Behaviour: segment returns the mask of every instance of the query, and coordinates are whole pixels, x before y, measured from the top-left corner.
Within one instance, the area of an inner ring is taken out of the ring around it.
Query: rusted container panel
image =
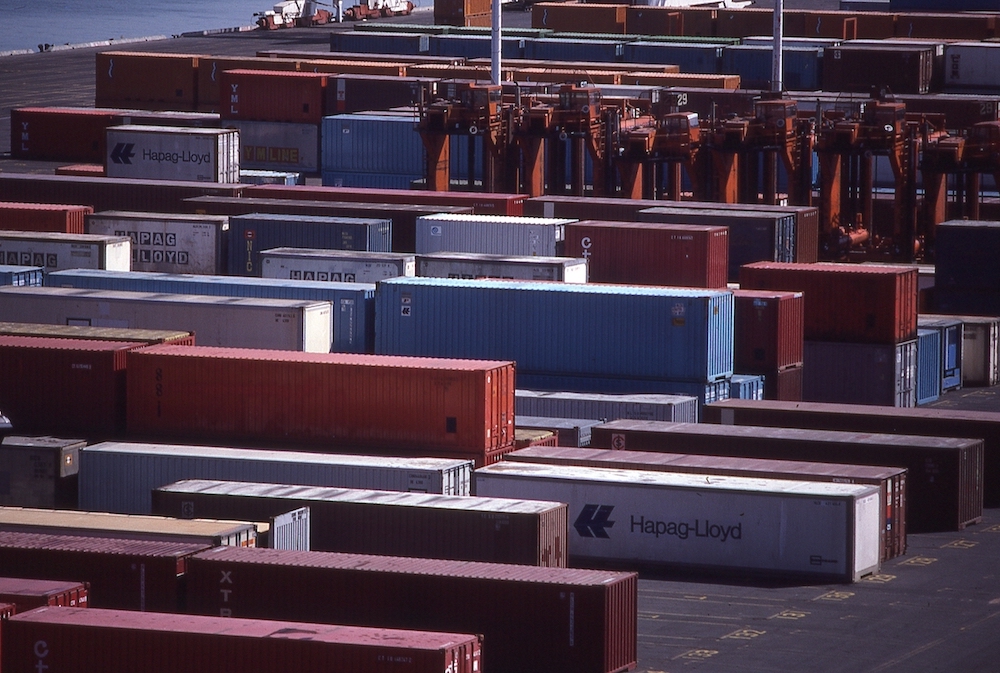
[[[147,344],[170,343],[177,345],[195,345],[195,338],[192,332],[169,330],[153,330],[83,326],[12,322],[0,322],[0,335],[23,336],[111,341],[123,341]]]
[[[882,508],[882,562],[906,552],[906,469],[902,468],[724,456],[672,453],[646,449],[645,439],[654,445],[657,429],[671,424],[652,421],[619,420],[598,426],[598,440],[604,448],[529,447],[505,455],[505,461],[574,465],[599,468],[603,467],[687,473],[846,483],[872,484],[880,487]],[[629,448],[631,437],[639,437],[635,451]]]
[[[373,673],[390,669],[408,673],[477,673],[480,669],[480,638],[475,635],[396,630],[349,626],[311,624],[265,620],[237,620],[218,617],[147,613],[139,614],[115,610],[64,608],[45,608],[16,617],[5,629],[4,667],[17,671],[41,667],[68,672],[139,670],[154,673],[161,671],[200,670],[239,673],[250,670],[266,673],[288,672],[290,665],[299,671],[315,673]]]
[[[916,339],[893,345],[808,341],[804,341],[803,380],[803,399],[807,401],[910,407],[916,406],[918,357]]]
[[[297,71],[298,61],[290,59],[281,59],[247,56],[205,56],[200,56],[196,72],[197,90],[197,109],[203,112],[221,112],[224,103],[228,105],[230,92],[222,88],[223,72],[230,70],[281,71]]]
[[[392,189],[303,185],[286,186],[272,185],[247,186],[243,192],[246,197],[253,198],[373,203],[392,203],[418,205],[472,207],[472,214],[522,216],[526,197],[522,194],[510,194],[473,192],[433,191],[410,189]]]
[[[760,263],[743,265],[740,270],[740,286],[745,289],[794,291],[804,293],[804,339],[808,341],[846,342],[893,345],[916,337],[918,270],[912,267],[878,267],[831,263],[804,264]]]
[[[310,354],[246,349],[158,346],[135,352],[128,360],[128,430],[131,435],[162,438],[316,444],[325,446],[435,455],[436,451],[465,452],[472,458],[507,446],[513,442],[514,372],[513,362],[315,353]]]
[[[19,432],[38,432],[46,434],[93,437],[114,437],[124,429],[125,377],[125,352],[143,347],[143,343],[94,341],[14,336],[0,336],[0,379],[5,383],[0,389],[0,406]]]
[[[824,48],[823,59],[823,90],[868,93],[873,89],[887,88],[894,92],[910,94],[924,94],[932,92],[932,86],[935,51],[934,46],[898,45],[888,42],[883,45],[854,45],[846,44]]]
[[[90,206],[60,205],[37,203],[0,202],[0,228],[7,230],[84,234],[84,217],[94,212]]]
[[[705,423],[691,424],[658,423],[640,428],[629,428],[623,425],[595,428],[592,437],[592,445],[596,447],[659,451],[677,453],[894,467],[907,469],[906,525],[909,532],[959,530],[982,519],[982,466],[983,444],[978,440],[839,431],[824,431],[756,426],[722,426]]]
[[[324,105],[328,75],[323,73],[274,71],[238,69],[225,71],[219,76],[220,90],[227,93],[220,110],[221,119],[233,119],[278,122],[320,124],[325,113]]]
[[[203,480],[184,480],[152,490],[153,513],[165,516],[264,521],[295,508],[309,507],[311,524],[311,550],[565,567],[567,524],[565,504],[553,502],[290,485]]]
[[[17,568],[18,574],[27,578],[82,582],[89,585],[88,599],[91,607],[146,611],[175,612],[180,609],[186,563],[190,556],[211,547],[201,544],[117,539],[11,532],[0,532],[0,568]]]
[[[38,607],[51,606],[84,608],[89,606],[89,586],[83,583],[72,581],[44,580],[8,577],[0,577],[0,602],[12,604],[16,607],[18,612],[25,612]]]
[[[764,374],[801,364],[803,360],[803,325],[804,307],[803,292],[791,292],[741,289],[734,292],[734,371]]]
[[[531,4],[531,27],[549,29],[560,32],[624,34],[625,30],[626,12],[629,4],[588,4],[546,2]]]
[[[564,256],[588,259],[589,281],[596,282],[710,288],[726,288],[728,260],[728,228],[719,226],[679,225],[635,222],[629,223],[594,220],[584,220],[564,225]]]
[[[195,111],[197,102],[197,73],[200,56],[188,54],[116,51],[97,52],[95,70],[96,80],[95,107],[128,107],[141,109]]]
[[[290,619],[323,623],[365,623],[377,627],[440,630],[464,630],[481,634],[488,646],[483,670],[499,673],[612,673],[636,666],[637,575],[633,573],[349,554],[253,549],[217,548],[192,558],[187,569],[187,608],[192,613],[251,618]],[[232,583],[220,594],[219,575],[226,572]]]
[[[0,473],[5,474],[7,482],[6,492],[0,495],[0,505],[26,507],[76,508],[78,500],[79,451],[87,442],[77,439],[62,439],[48,436],[32,437],[17,435],[7,435],[0,444]]]
[[[723,37],[742,37],[753,35],[770,34],[773,28],[773,10],[769,9],[747,8],[717,10],[715,24],[715,35]]]

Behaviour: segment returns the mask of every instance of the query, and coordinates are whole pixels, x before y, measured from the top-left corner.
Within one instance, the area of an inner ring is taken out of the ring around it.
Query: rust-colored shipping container
[[[906,552],[906,469],[890,467],[708,455],[686,454],[618,448],[531,447],[507,454],[504,460],[546,464],[659,471],[713,475],[722,475],[825,482],[870,484],[879,486],[882,500],[882,562]],[[655,432],[660,422],[651,421],[619,420],[600,426],[605,437],[610,430],[612,445],[621,437],[626,446],[632,433]]]
[[[872,433],[749,426],[726,426],[704,423],[683,424],[656,422],[640,426],[614,422],[593,428],[591,445],[597,448],[617,448],[677,453],[895,467],[907,469],[906,527],[911,532],[960,530],[982,520],[982,468],[983,444],[981,440]]]
[[[884,43],[871,45],[846,43],[823,48],[823,89],[827,91],[870,93],[873,87],[878,90],[885,89],[903,94],[923,94],[932,93],[933,72],[935,57],[935,45],[918,46],[914,44],[894,44],[891,40]]]
[[[0,322],[0,335],[9,336],[27,336],[66,339],[76,339],[127,342],[147,344],[170,343],[174,345],[195,345],[195,338],[193,332],[168,330],[152,330],[133,328],[120,328],[66,325],[54,325],[35,323]]]
[[[319,125],[325,115],[324,103],[328,74],[322,73],[235,69],[222,72],[219,76],[219,86],[222,99],[219,112],[222,119],[313,124]]]
[[[858,13],[846,11],[801,10],[786,13],[784,17],[784,34],[788,36],[845,40],[858,38]],[[892,25],[890,22],[889,28],[891,36]]]
[[[802,292],[793,292],[739,289],[734,291],[734,371],[741,373],[766,374],[802,364],[803,360],[803,341],[804,297]]]
[[[489,15],[491,11],[491,5],[489,0],[443,0],[434,3],[434,23],[440,25],[454,25],[458,26],[469,25],[465,23],[466,17],[470,17],[485,14]]]
[[[84,176],[89,177],[102,177],[106,176],[106,171],[103,165],[99,164],[71,164],[73,165],[59,166],[54,169],[54,175]]]
[[[637,35],[676,36],[689,34],[704,35],[711,35],[711,25],[707,34],[702,27],[701,32],[685,33],[685,29],[698,30],[697,23],[693,21],[691,25],[687,26],[686,16],[676,8],[641,5],[631,5],[626,8],[625,33]]]
[[[156,110],[195,111],[197,102],[197,72],[200,56],[192,54],[119,51],[108,51],[96,53],[95,107],[117,107]]]
[[[773,35],[773,9],[746,8],[716,10],[715,29],[715,37],[742,37],[758,35]]]
[[[332,623],[365,624],[378,627],[452,631],[463,630],[483,634],[484,650],[483,670],[495,673],[613,673],[634,668],[637,662],[637,577],[635,573],[365,555],[219,547],[192,557],[187,567],[187,608],[191,613]]]
[[[125,409],[125,355],[127,351],[146,346],[140,342],[122,342],[19,336],[0,336],[0,406],[19,432],[86,437],[90,439],[115,437],[124,429]]]
[[[564,226],[564,256],[588,259],[588,275],[591,282],[707,288],[725,288],[727,283],[729,232],[726,226],[713,226],[591,220],[582,220]]]
[[[21,671],[49,669],[66,673],[90,673],[96,671],[142,671],[146,673],[188,671],[211,671],[219,673],[283,673],[292,670],[308,673],[373,673],[391,670],[401,673],[479,673],[482,643],[477,635],[396,630],[264,620],[243,620],[218,617],[128,612],[102,609],[46,608],[14,617],[5,625],[3,670]]]
[[[522,216],[526,196],[522,194],[440,191],[405,189],[342,187],[311,185],[249,185],[242,191],[246,198],[256,198],[307,200],[374,203],[394,203],[418,205],[471,207],[474,214],[517,216]]]
[[[299,65],[297,60],[244,56],[200,56],[196,73],[197,79],[197,109],[202,112],[219,112],[222,101],[228,103],[229,95],[222,88],[222,73],[228,70],[285,71],[298,71]]]
[[[439,80],[425,77],[406,77],[372,74],[340,73],[329,77],[326,93],[325,109],[328,115],[377,110],[385,110],[431,102],[435,99]]]
[[[446,64],[424,63],[407,66],[407,76],[420,77],[428,77],[440,79],[453,79],[473,81],[482,81],[491,82],[491,70],[489,66],[460,65],[456,66]]]
[[[152,513],[179,518],[216,518],[246,521],[265,521],[296,508],[310,508],[310,550],[566,567],[567,507],[564,503],[339,488],[207,480],[185,480],[152,490]]]
[[[128,359],[128,435],[135,437],[213,441],[252,441],[414,453],[432,456],[441,450],[476,457],[513,444],[514,394],[514,366],[512,362],[300,352],[159,345],[136,351]]]
[[[332,53],[329,57],[300,61],[299,65],[302,72],[336,74],[375,75],[398,77],[406,77],[409,64],[405,62],[406,57],[402,54],[397,61],[383,61],[361,62],[354,60],[340,60],[336,58],[336,53]]]
[[[106,157],[105,142],[106,129],[116,123],[121,116],[108,109],[92,109],[48,107],[11,108],[11,156],[18,159],[68,161],[102,163]]]
[[[663,74],[635,71],[629,71],[622,74],[620,78],[620,84],[627,85],[635,85],[669,87],[691,87],[730,90],[740,89],[741,80],[740,75],[732,74],[688,73],[667,73]]]
[[[554,2],[543,2],[531,4],[531,27],[553,30],[559,32],[625,34],[627,4],[587,4],[571,2],[562,3]]]
[[[916,338],[918,270],[914,267],[870,266],[836,263],[801,264],[797,263],[757,262],[740,267],[739,281],[742,289],[779,290],[804,293],[804,340],[809,341],[823,341],[880,344],[895,344]]]
[[[381,62],[404,62],[408,65],[423,63],[430,63],[446,65],[461,65],[467,60],[460,56],[436,56],[425,54],[392,54],[336,51],[311,49],[304,49],[263,49],[256,52],[255,56],[299,61],[304,60],[333,58],[344,61]]]
[[[184,574],[187,561],[192,555],[210,547],[199,544],[8,532],[0,532],[0,568],[16,568],[18,574],[25,578],[59,580],[85,583],[89,586],[88,599],[91,607],[164,612],[177,612],[181,604]]]
[[[684,7],[676,10],[681,16],[683,30],[680,34],[686,36],[696,36],[711,37],[716,35],[716,22],[718,13],[717,9],[707,8]],[[630,26],[628,32],[634,34],[640,31],[637,26]]]
[[[506,80],[517,82],[536,82],[557,84],[562,83],[577,83],[585,81],[592,85],[616,85],[624,83],[622,79],[625,72],[621,69],[614,69],[612,63],[608,63],[605,68],[597,70],[570,69],[561,69],[541,67],[534,68],[530,67],[504,69],[507,76]],[[643,76],[660,77],[661,75],[641,73]],[[672,77],[673,75],[665,74],[661,77]]]
[[[78,607],[89,607],[88,595],[89,591],[87,584],[73,581],[50,580],[0,576],[0,603],[9,603],[16,606],[18,613],[45,606]]]
[[[977,41],[997,37],[996,31],[998,24],[996,13],[980,12],[911,12],[895,14],[895,36],[905,38],[927,38]]]
[[[770,400],[793,401],[801,401],[803,397],[804,377],[804,370],[802,365],[797,365],[779,370],[765,373],[764,390],[765,399]]]
[[[36,203],[0,202],[0,230],[71,233],[76,234],[84,233],[85,216],[94,212],[90,206],[82,206]]]

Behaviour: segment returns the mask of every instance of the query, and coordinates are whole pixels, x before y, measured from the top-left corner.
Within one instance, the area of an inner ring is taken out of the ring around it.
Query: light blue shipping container
[[[943,391],[960,389],[962,385],[962,353],[964,338],[964,325],[961,319],[957,318],[937,315],[918,315],[918,327],[926,329],[937,329],[941,334],[940,340],[942,349],[941,361],[942,369],[941,387]]]
[[[331,33],[330,44],[330,52],[339,52],[391,54],[413,55],[426,54],[429,48],[429,35],[394,32],[335,31]]]
[[[660,394],[682,396],[696,399],[699,412],[704,404],[730,399],[730,378],[709,382],[699,382],[631,377],[600,377],[522,374],[518,372],[516,385],[529,387],[539,391],[549,391],[629,395],[648,394]]]
[[[723,46],[721,68],[722,73],[741,75],[740,87],[747,89],[762,89],[769,90],[771,86],[773,49],[769,46],[756,45]],[[782,53],[783,87],[790,90],[807,91],[820,89],[820,71],[823,49],[816,47],[795,47],[783,46]]]
[[[733,399],[764,400],[764,377],[760,375],[734,374],[730,381],[730,387],[729,398]]]
[[[916,399],[917,406],[938,400],[941,394],[941,334],[937,329],[918,329],[917,346]]]
[[[524,58],[531,59],[565,61],[600,62],[614,63],[622,61],[624,57],[626,44],[621,40],[596,40],[553,38],[533,38],[525,41],[524,52]]]
[[[492,38],[488,35],[448,34],[430,35],[428,54],[434,56],[452,56],[470,58],[491,57]],[[516,59],[525,58],[525,38],[503,37],[501,41],[501,59]]]
[[[489,281],[431,278],[395,278],[378,283],[376,294],[376,353],[461,358],[515,360],[518,374],[518,387],[524,388],[521,377],[529,374],[646,379],[658,384],[667,380],[709,383],[730,377],[733,369],[733,296],[727,291],[616,285],[597,285],[507,281]],[[665,390],[611,392],[672,392]]]
[[[718,74],[722,55],[722,46],[715,44],[702,44],[636,41],[625,44],[624,62],[636,63],[674,64],[679,66],[682,73],[695,73]]]
[[[43,286],[44,271],[42,267],[23,266],[15,265],[0,265],[0,285],[5,286]]]
[[[384,174],[402,176],[423,176],[426,168],[425,150],[416,127],[418,120],[415,116],[407,114],[379,113],[353,113],[324,117],[321,128],[321,167],[323,172]]]
[[[329,301],[332,305],[332,352],[371,353],[374,340],[374,284],[310,281],[230,276],[175,274],[148,272],[123,272],[96,270],[69,270],[50,274],[46,278],[46,286],[117,291],[281,299]]]

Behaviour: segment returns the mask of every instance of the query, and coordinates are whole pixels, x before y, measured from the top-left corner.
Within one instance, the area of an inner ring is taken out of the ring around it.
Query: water
[[[5,26],[0,33],[0,52],[27,49],[37,51],[40,44],[62,45],[87,43],[112,39],[132,39],[153,36],[171,36],[193,31],[210,30],[253,25],[255,21],[254,13],[270,9],[279,0],[142,0],[130,2],[117,0],[0,0]]]

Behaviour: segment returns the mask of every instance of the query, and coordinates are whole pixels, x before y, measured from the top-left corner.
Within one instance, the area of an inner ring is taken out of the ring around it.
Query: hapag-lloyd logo
[[[693,523],[680,521],[666,521],[630,516],[630,532],[647,535],[652,535],[656,537],[667,536],[675,537],[681,540],[686,540],[692,537],[699,538],[715,539],[723,543],[732,540],[742,540],[742,524],[729,525],[713,523],[709,520],[695,519]]]

